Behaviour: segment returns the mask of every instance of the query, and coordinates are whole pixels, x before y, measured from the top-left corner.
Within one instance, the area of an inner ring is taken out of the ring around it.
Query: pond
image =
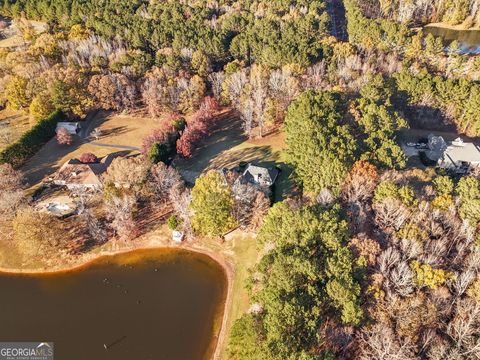
[[[457,40],[460,46],[461,54],[480,54],[480,30],[457,30],[441,27],[431,26],[427,26],[422,29],[425,35],[430,33],[436,37],[440,37],[443,39],[445,46],[448,46],[452,41]]]
[[[213,354],[223,315],[227,284],[225,274],[220,265],[207,256],[179,250],[140,250],[125,254],[102,258],[78,270],[46,275],[13,275],[0,273],[0,312],[1,316],[0,341],[31,341],[54,342],[56,360],[144,360],[209,359]]]

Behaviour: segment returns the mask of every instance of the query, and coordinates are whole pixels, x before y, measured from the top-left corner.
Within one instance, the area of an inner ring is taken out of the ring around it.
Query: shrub
[[[156,164],[160,162],[166,162],[170,156],[172,152],[171,148],[168,144],[157,142],[155,142],[151,147],[148,153],[148,157],[150,161],[154,164]]]
[[[480,181],[473,177],[468,176],[460,179],[457,185],[456,191],[461,201],[461,205],[459,209],[459,213],[461,218],[468,221],[471,226],[475,226],[480,220]]]
[[[407,186],[401,186],[398,191],[400,201],[405,205],[408,207],[416,206],[417,202],[416,196],[414,192],[414,191],[411,187]]]
[[[419,228],[419,226],[413,223],[409,223],[400,229],[397,233],[397,237],[401,239],[403,239],[422,242],[428,239],[428,233],[425,231]]]
[[[164,162],[168,160],[169,157],[174,155],[176,149],[175,144],[179,136],[179,130],[175,127],[175,123],[173,120],[172,123],[164,123],[161,128],[155,130],[149,135],[143,139],[142,149],[142,153],[146,155],[152,163]]]
[[[432,207],[439,210],[443,211],[447,211],[453,204],[454,206],[454,201],[452,195],[448,194],[443,194],[445,195],[439,195],[434,198],[431,203]]]
[[[181,118],[176,119],[172,121],[172,125],[178,132],[182,132],[185,128],[186,126],[186,122],[185,118],[181,117]]]
[[[377,203],[389,198],[400,200],[406,207],[411,207],[417,204],[416,196],[412,188],[408,186],[401,186],[401,187],[390,181],[384,181],[378,185],[375,191],[374,200]]]
[[[48,117],[40,121],[28,131],[22,135],[22,137],[16,142],[10,145],[0,152],[0,163],[8,163],[17,168],[23,164],[32,156],[47,142],[55,135],[56,125],[64,116],[62,112],[57,110]]]
[[[84,153],[79,157],[79,161],[85,164],[90,163],[94,163],[98,162],[98,158],[92,153]]]
[[[477,301],[478,302],[480,302],[480,278],[478,275],[477,277],[470,286],[467,291],[467,295],[471,297]]]
[[[375,191],[374,200],[374,202],[380,202],[388,198],[394,198],[394,199],[398,198],[398,186],[393,183],[394,182],[389,181],[385,181],[380,183],[377,187]]]
[[[438,195],[445,195],[452,194],[454,189],[454,184],[451,178],[447,176],[437,176],[433,181],[433,186]]]
[[[179,225],[181,225],[182,222],[181,221],[177,215],[174,215],[170,216],[167,222],[169,229],[173,231],[174,230],[178,229]]]

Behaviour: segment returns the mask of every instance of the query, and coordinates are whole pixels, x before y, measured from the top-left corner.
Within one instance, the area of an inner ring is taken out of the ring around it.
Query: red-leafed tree
[[[199,108],[188,122],[187,126],[182,135],[177,141],[177,153],[186,158],[188,158],[192,156],[195,149],[204,137],[210,135],[212,129],[213,123],[212,119],[219,107],[217,101],[212,97],[206,97]]]
[[[79,161],[85,164],[90,163],[94,163],[98,162],[98,158],[92,153],[84,153],[79,157]]]
[[[190,158],[193,154],[194,149],[194,145],[192,141],[192,137],[189,133],[188,127],[187,129],[184,133],[180,139],[178,139],[176,145],[177,153],[186,158]]]
[[[56,137],[59,144],[64,145],[70,145],[73,143],[73,139],[71,135],[68,131],[68,130],[64,128],[60,128],[57,132],[57,136]]]
[[[149,135],[144,138],[142,144],[142,153],[147,154],[150,150],[153,144],[158,143],[162,143],[168,144],[174,141],[177,131],[174,127],[170,122],[164,122],[160,128],[155,130]]]
[[[206,113],[207,117],[213,116],[216,111],[218,111],[219,107],[218,101],[213,97],[207,96],[209,97],[205,97],[203,102],[200,107],[199,111],[202,111]]]

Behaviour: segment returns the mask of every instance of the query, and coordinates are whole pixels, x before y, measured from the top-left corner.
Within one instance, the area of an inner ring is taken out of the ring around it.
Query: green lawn
[[[193,157],[189,159],[175,159],[175,166],[182,174],[187,181],[193,183],[196,178],[203,172],[215,169],[232,168],[237,166],[242,162],[251,162],[259,165],[272,166],[277,166],[282,170],[275,186],[275,192],[274,201],[280,201],[292,191],[292,185],[290,180],[292,169],[286,164],[284,151],[285,147],[285,134],[281,130],[259,139],[248,139],[243,135],[243,131],[241,127],[241,120],[230,113],[224,113],[219,123],[218,127],[213,133],[195,153]]]
[[[248,234],[239,234],[233,236],[231,240],[232,247],[234,264],[234,275],[232,289],[231,305],[226,309],[228,317],[225,332],[226,330],[226,337],[224,343],[218,345],[222,346],[221,353],[221,359],[227,359],[227,349],[230,332],[234,322],[239,318],[249,309],[249,299],[247,291],[245,287],[246,281],[249,276],[249,270],[258,260],[259,255],[258,252],[255,237]]]

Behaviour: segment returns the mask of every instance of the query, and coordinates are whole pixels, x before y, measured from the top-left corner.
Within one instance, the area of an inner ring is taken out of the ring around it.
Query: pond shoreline
[[[226,338],[227,324],[229,311],[232,301],[232,296],[234,272],[234,268],[233,263],[220,253],[215,252],[195,243],[183,243],[179,245],[153,244],[142,244],[141,246],[120,248],[115,250],[104,250],[95,254],[88,254],[80,258],[75,263],[63,264],[54,268],[36,269],[0,268],[0,273],[8,275],[45,275],[80,271],[101,259],[138,251],[153,250],[175,250],[186,251],[203,255],[208,257],[215,262],[221,267],[227,281],[225,295],[223,301],[222,313],[219,317],[223,320],[217,322],[221,327],[217,335],[213,334],[211,342],[207,350],[207,354],[214,360],[220,360],[222,346]]]
[[[476,27],[467,28],[462,25],[463,24],[453,25],[443,22],[440,22],[436,23],[431,23],[424,25],[423,28],[438,28],[450,30],[461,31],[480,31],[480,27],[476,26]],[[423,27],[418,27],[420,29]]]

